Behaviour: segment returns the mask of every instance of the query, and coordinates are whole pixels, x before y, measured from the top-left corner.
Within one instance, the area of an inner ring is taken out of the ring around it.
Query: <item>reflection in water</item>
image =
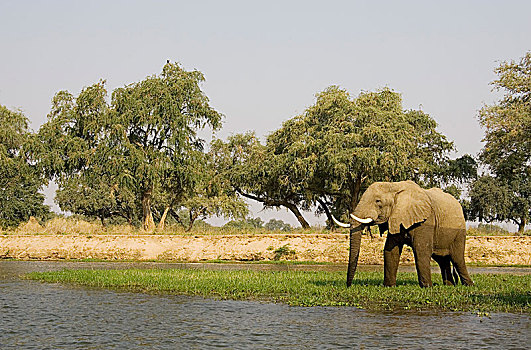
[[[101,290],[21,280],[16,276],[30,271],[69,268],[101,268],[110,265],[116,269],[117,264],[28,262],[0,261],[0,349],[75,349],[79,348],[100,349],[133,349],[146,348],[169,349],[203,349],[224,347],[234,349],[279,349],[390,348],[427,349],[454,348],[475,348],[490,349],[527,348],[530,328],[530,316],[498,313],[485,318],[469,313],[372,313],[352,308],[314,307],[310,308],[292,307],[280,304],[234,301],[220,301],[191,297],[149,295]],[[123,267],[132,267],[131,264],[118,264]]]

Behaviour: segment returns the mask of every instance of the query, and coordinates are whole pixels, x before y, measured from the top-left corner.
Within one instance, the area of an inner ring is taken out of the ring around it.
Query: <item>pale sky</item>
[[[459,154],[476,154],[481,148],[482,131],[477,122],[477,110],[499,98],[489,84],[495,77],[493,70],[501,61],[521,58],[531,47],[531,1],[426,1],[200,1],[42,1],[0,0],[0,104],[24,111],[35,131],[46,120],[54,93],[65,89],[76,94],[84,87],[105,78],[109,91],[160,72],[167,59],[181,63],[186,70],[197,69],[205,75],[204,90],[214,107],[225,116],[224,127],[215,136],[223,138],[231,134],[253,130],[262,138],[280,126],[282,122],[302,112],[315,101],[314,95],[332,84],[345,88],[353,95],[387,86],[402,94],[405,108],[421,108],[438,122],[440,131],[454,142]],[[271,211],[255,213],[265,219],[279,217],[293,224],[297,222],[289,213]],[[312,225],[325,220],[306,215]],[[52,203],[53,194],[48,193],[48,204]]]

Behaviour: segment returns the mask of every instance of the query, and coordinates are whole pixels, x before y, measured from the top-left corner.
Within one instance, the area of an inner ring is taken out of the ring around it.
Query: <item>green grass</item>
[[[381,285],[383,277],[381,272],[357,272],[353,286],[345,288],[345,272],[259,271],[223,271],[176,269],[165,270],[155,269],[131,269],[129,270],[67,270],[56,272],[36,272],[28,274],[26,278],[53,283],[66,283],[118,290],[147,293],[188,295],[222,299],[245,300],[254,300],[286,303],[295,306],[351,306],[372,310],[435,310],[489,312],[512,312],[531,313],[531,276],[499,275],[474,275],[475,285],[470,287],[460,286],[442,286],[440,275],[433,276],[436,287],[422,289],[418,286],[416,273],[400,273],[397,288],[386,288]]]

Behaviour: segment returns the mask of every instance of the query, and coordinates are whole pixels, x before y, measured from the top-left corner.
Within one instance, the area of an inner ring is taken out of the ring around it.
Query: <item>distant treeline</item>
[[[315,103],[302,113],[287,120],[262,142],[251,132],[234,135],[225,140],[215,138],[209,145],[197,135],[201,129],[210,128],[213,132],[221,128],[223,116],[211,106],[200,86],[205,77],[199,71],[185,71],[179,64],[167,63],[159,74],[107,93],[104,80],[86,87],[76,96],[67,91],[60,91],[55,95],[47,120],[35,134],[29,130],[27,118],[20,112],[0,106],[0,227],[13,227],[33,216],[44,219],[51,214],[40,191],[50,180],[58,184],[55,200],[63,211],[99,219],[103,223],[127,223],[151,231],[169,222],[178,223],[189,231],[197,221],[215,215],[234,220],[244,220],[249,214],[244,198],[261,202],[265,208],[284,207],[291,211],[304,229],[309,227],[303,212],[325,213],[322,207],[328,206],[337,217],[347,218],[366,187],[376,181],[397,181],[411,179],[426,187],[439,186],[461,200],[467,219],[485,221],[513,221],[523,231],[530,217],[531,199],[531,93],[531,51],[518,61],[503,62],[496,70],[498,77],[492,84],[505,94],[496,104],[481,108],[478,118],[485,131],[485,146],[477,156],[466,155],[450,160],[449,153],[455,150],[453,143],[438,130],[436,121],[422,110],[404,110],[400,94],[388,88],[352,96],[340,87],[332,86],[317,94]],[[478,166],[486,170],[478,177]]]

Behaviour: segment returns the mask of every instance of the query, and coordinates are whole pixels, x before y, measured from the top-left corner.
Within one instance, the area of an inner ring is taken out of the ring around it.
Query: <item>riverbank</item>
[[[348,259],[348,238],[346,234],[324,234],[255,234],[233,235],[56,235],[16,235],[12,234],[0,236],[0,258],[11,258],[25,260],[94,259],[106,260],[171,261],[193,262],[217,260],[244,261],[262,261],[283,260],[345,263]],[[467,263],[486,265],[531,265],[531,236],[467,236],[465,258]],[[373,236],[363,236],[359,264],[383,265],[383,248],[385,237]],[[405,248],[401,258],[401,264],[414,264],[413,254],[409,248]]]

